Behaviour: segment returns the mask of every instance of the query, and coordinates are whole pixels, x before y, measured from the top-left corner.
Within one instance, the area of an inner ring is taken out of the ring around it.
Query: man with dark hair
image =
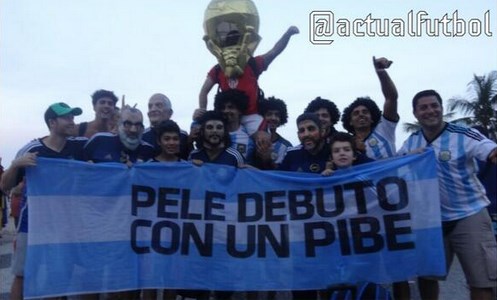
[[[157,143],[157,138],[156,133],[154,129],[162,122],[170,119],[173,113],[172,105],[170,99],[165,95],[160,93],[156,93],[151,96],[148,103],[148,115],[150,123],[150,127],[146,129],[143,134],[143,140],[154,147],[156,155],[161,152],[160,146]],[[186,131],[180,130],[180,150],[179,154],[181,158],[186,160],[193,147],[188,135]]]
[[[317,97],[309,103],[304,112],[307,113],[313,113],[317,114],[322,124],[326,131],[325,136],[328,140],[332,134],[336,132],[334,125],[339,121],[340,117],[340,112],[335,104],[331,101],[327,99],[322,99],[321,97]]]
[[[229,165],[237,167],[241,166],[245,163],[243,157],[237,150],[230,148],[231,144],[231,140],[227,128],[226,120],[220,112],[212,111],[206,111],[199,121],[200,125],[200,148],[192,151],[189,158],[194,164],[199,165],[206,163],[212,163]]]
[[[102,162],[118,162],[125,163],[129,165],[133,163],[146,161],[153,157],[154,149],[151,145],[141,140],[144,128],[141,110],[127,106],[122,109],[118,126],[118,134],[104,133],[98,133],[91,138],[85,146],[85,155],[86,159],[97,163]]]
[[[385,100],[382,114],[375,102],[368,97],[364,97],[358,98],[343,111],[342,118],[342,123],[344,128],[355,136],[357,148],[369,157],[373,159],[379,159],[391,157],[395,154],[395,131],[399,118],[397,111],[397,102],[398,94],[395,86],[388,74],[386,70],[393,63],[385,58],[372,58],[376,73],[380,81],[382,90]]]
[[[167,120],[162,122],[154,128],[155,133],[157,137],[156,139],[157,145],[161,148],[161,152],[154,157],[151,161],[156,162],[173,162],[181,160],[179,156],[180,146],[180,129],[178,124],[171,120]]]
[[[320,174],[326,169],[326,165],[330,155],[330,151],[326,144],[324,135],[326,130],[322,125],[318,116],[314,113],[306,113],[299,115],[296,121],[298,130],[297,134],[301,144],[295,147],[289,147],[281,163],[277,168],[279,170],[312,173]],[[300,291],[292,291],[293,299],[303,299],[310,300],[317,299],[318,295],[318,290],[304,290]]]
[[[195,165],[200,166],[206,163],[221,164],[236,167],[240,167],[244,165],[244,159],[241,153],[231,147],[231,140],[227,129],[228,125],[222,113],[218,111],[206,111],[199,120],[200,126],[200,140],[199,149],[196,149],[191,152],[189,159]],[[231,291],[215,291],[216,299],[229,300],[233,292]],[[197,299],[208,299],[209,291],[205,291],[196,294]]]
[[[490,216],[486,208],[490,203],[485,193],[485,189],[475,175],[477,171],[475,160],[486,161],[497,165],[497,144],[483,136],[476,130],[443,121],[443,108],[440,95],[435,90],[425,90],[415,95],[412,102],[413,106],[413,113],[422,128],[410,135],[401,148],[398,154],[404,154],[428,147],[434,150],[436,156],[439,178],[442,227],[447,266],[449,271],[454,254],[458,257],[470,288],[471,299],[496,299],[493,290],[497,282],[497,257],[496,253],[497,245],[492,232]],[[422,299],[438,299],[439,288],[437,278],[422,277],[417,280]]]
[[[71,108],[67,104],[60,102],[49,106],[44,115],[44,119],[49,131],[49,135],[42,138],[35,139],[19,150],[10,167],[6,170],[1,178],[0,189],[5,190],[10,190],[24,180],[25,168],[37,165],[37,157],[44,157],[66,159],[76,159],[81,160],[83,156],[83,147],[87,140],[86,138],[76,138],[72,137],[75,128],[74,117],[82,114],[81,108]],[[23,299],[23,288],[24,266],[27,245],[28,223],[28,209],[26,195],[26,183],[24,186],[23,195],[21,202],[21,213],[16,240],[16,246],[14,253],[12,267],[12,271],[15,276],[11,289],[11,299]]]
[[[260,112],[266,122],[271,135],[270,140],[271,138],[272,147],[271,160],[277,164],[281,162],[286,152],[287,148],[292,147],[292,144],[287,140],[277,133],[277,128],[286,124],[288,120],[288,116],[287,107],[284,101],[280,99],[274,97],[270,97],[265,101],[261,103]]]
[[[303,113],[296,120],[298,132],[297,132],[299,140],[301,144],[297,146],[289,148],[288,149],[282,161],[278,166],[278,170],[315,173],[320,174],[325,168],[330,154],[329,147],[325,147],[325,130],[320,121],[318,116],[314,113]]]
[[[115,115],[117,110],[116,105],[118,99],[113,92],[101,89],[94,92],[91,97],[92,99],[93,109],[95,113],[95,120],[88,122],[82,122],[76,126],[76,136],[83,136],[89,138],[95,134],[99,132],[113,132],[115,129]]]
[[[229,133],[231,141],[231,148],[235,149],[243,155],[245,161],[251,162],[254,151],[254,143],[247,132],[244,127],[241,126],[241,117],[248,107],[248,97],[244,92],[237,90],[226,90],[228,91],[221,92],[216,95],[214,105],[214,110],[222,113],[226,121],[226,129]]]

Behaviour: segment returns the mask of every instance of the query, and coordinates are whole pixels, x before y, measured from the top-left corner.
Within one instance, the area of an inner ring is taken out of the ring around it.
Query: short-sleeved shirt
[[[148,127],[150,128],[145,129],[142,138],[143,141],[153,146],[154,148],[154,155],[156,156],[162,151],[160,147],[157,143],[157,136],[155,131],[152,127]],[[188,157],[191,150],[191,148],[188,142],[188,134],[185,130],[180,130],[180,152],[179,154],[181,158],[186,160]]]
[[[209,163],[220,164],[228,165],[236,167],[244,163],[243,156],[236,150],[232,148],[227,148],[216,157],[215,159],[211,160],[208,155],[204,148],[198,149],[192,151],[190,155],[189,160],[199,160],[205,163]]]
[[[300,145],[294,147],[288,148],[286,153],[282,161],[278,166],[277,170],[287,171],[291,171],[311,173],[316,173],[318,174],[325,170],[326,164],[330,157],[330,149],[325,144],[323,147],[318,153],[314,155],[309,152],[300,144]]]
[[[254,63],[251,64],[247,63],[241,76],[236,78],[227,78],[219,67],[219,65],[215,66],[209,71],[208,76],[213,82],[219,84],[220,90],[225,91],[231,89],[236,89],[245,92],[249,98],[248,107],[244,115],[256,114],[258,113],[257,104],[259,89],[258,82],[258,78],[261,73],[267,69],[267,66],[264,60],[263,56],[257,56]]]
[[[85,159],[90,160],[96,163],[109,162],[125,162],[129,160],[134,163],[137,162],[144,162],[154,157],[154,150],[153,146],[143,141],[141,143],[135,150],[131,150],[125,147],[120,140],[120,136],[110,133],[97,133],[87,142],[84,148]]]
[[[398,122],[390,121],[383,116],[382,115],[380,121],[370,134],[368,135],[364,141],[366,148],[366,155],[370,158],[377,160],[391,157],[395,156],[396,152],[395,140],[395,132]]]
[[[236,149],[240,153],[241,153],[244,158],[244,160],[250,162],[252,159],[254,151],[254,144],[253,140],[252,140],[244,127],[240,126],[237,130],[229,133],[231,141],[231,145],[230,148]]]
[[[485,194],[485,189],[477,177],[477,168],[475,159],[486,161],[491,151],[497,147],[497,144],[486,138],[477,131],[470,128],[448,123],[438,137],[431,141],[427,141],[422,132],[418,131],[412,134],[404,143],[398,153],[402,155],[419,148],[432,147],[437,158],[437,167],[439,179],[442,221],[448,221],[461,219],[477,213],[483,208],[489,205],[489,201]]]
[[[32,141],[19,150],[16,155],[16,159],[28,153],[33,153],[37,152],[37,156],[41,157],[63,159],[70,159],[83,160],[83,148],[88,138],[80,137],[72,137],[66,139],[66,142],[62,150],[58,152],[46,146],[43,141],[43,138],[39,138]],[[26,192],[26,188],[29,183],[26,183],[20,205],[21,209],[21,214],[19,222],[18,229],[21,232],[28,232],[28,210]],[[23,179],[25,175],[25,168],[20,168],[17,174],[16,184],[20,183]]]
[[[289,141],[278,135],[278,138],[272,144],[272,152],[271,157],[273,161],[277,164],[281,163],[285,155],[288,148],[292,147],[292,145]]]

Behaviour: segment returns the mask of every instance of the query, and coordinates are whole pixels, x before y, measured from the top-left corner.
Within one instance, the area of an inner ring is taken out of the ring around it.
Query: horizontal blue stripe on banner
[[[179,249],[173,254],[160,254],[152,249],[146,254],[136,254],[128,242],[82,243],[29,246],[29,254],[27,263],[26,278],[28,297],[67,295],[84,293],[146,288],[168,288],[222,290],[277,290],[320,289],[333,284],[366,281],[381,283],[399,281],[422,275],[435,275],[440,276],[446,274],[440,229],[428,229],[415,232],[417,245],[425,245],[414,250],[389,251],[384,249],[374,254],[343,255],[338,247],[318,247],[314,258],[306,258],[304,254],[306,246],[301,243],[295,243],[290,246],[291,257],[276,257],[273,250],[267,245],[265,257],[258,257],[257,249],[252,256],[244,258],[235,258],[227,253],[226,248],[220,245],[214,246],[213,255],[208,257],[200,256],[197,248],[193,246],[183,250]],[[151,243],[140,242],[140,247],[147,248]],[[168,244],[162,244],[163,248],[168,248]],[[56,260],[48,259],[57,256]]]

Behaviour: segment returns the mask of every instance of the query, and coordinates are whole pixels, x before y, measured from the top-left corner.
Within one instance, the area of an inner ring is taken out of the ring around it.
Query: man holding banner
[[[319,117],[314,113],[304,113],[297,118],[298,138],[302,144],[288,149],[278,169],[285,171],[295,171],[320,174],[326,167],[326,163],[329,159],[330,151],[329,147],[325,147],[325,136],[326,129],[322,127]],[[317,290],[302,290],[300,291],[292,291],[293,299],[317,299]]]
[[[329,147],[325,147],[325,140],[324,136],[325,130],[322,126],[318,116],[314,113],[304,113],[299,116],[296,121],[298,130],[297,134],[301,144],[297,146],[288,149],[278,169],[284,171],[293,171],[319,174],[326,169],[326,163],[329,159],[330,153]]]
[[[231,140],[230,138],[226,120],[220,112],[216,111],[206,111],[200,119],[201,128],[200,129],[201,147],[191,152],[189,158],[194,164],[199,165],[206,163],[210,163],[228,165],[236,167],[242,166],[245,162],[245,161],[241,153],[235,149],[231,148]]]
[[[82,137],[76,138],[71,137],[75,128],[74,117],[83,114],[80,108],[71,108],[66,104],[61,102],[50,105],[46,111],[44,116],[45,122],[50,132],[48,136],[31,141],[18,152],[10,167],[6,170],[1,179],[0,185],[1,189],[6,191],[11,189],[21,182],[24,178],[26,168],[37,166],[37,157],[45,157],[65,159],[82,159],[82,151],[87,139]],[[12,271],[15,276],[11,289],[11,300],[23,299],[24,271],[24,266],[26,254],[28,227],[28,205],[24,188],[21,204],[21,214],[17,233],[12,266]]]
[[[441,96],[435,90],[424,90],[415,95],[412,102],[413,113],[421,126],[420,130],[412,134],[404,143],[398,153],[405,154],[423,148],[432,148],[435,152],[439,177],[442,223],[444,231],[444,241],[447,266],[450,267],[454,254],[458,257],[470,288],[471,299],[479,300],[494,299],[493,290],[497,282],[497,245],[492,232],[491,222],[487,209],[489,201],[485,194],[485,190],[476,176],[477,171],[475,163],[475,159],[497,163],[497,144],[483,136],[476,130],[449,123],[443,122],[443,108]],[[437,278],[429,277],[419,277],[418,284],[422,299],[438,299],[439,288]]]
[[[122,108],[118,126],[118,134],[104,133],[98,133],[93,136],[84,147],[85,155],[86,159],[96,163],[109,162],[120,162],[130,165],[137,162],[143,162],[148,160],[153,157],[154,153],[153,146],[143,141],[142,138],[144,129],[143,118],[141,111],[133,107],[126,106]]]

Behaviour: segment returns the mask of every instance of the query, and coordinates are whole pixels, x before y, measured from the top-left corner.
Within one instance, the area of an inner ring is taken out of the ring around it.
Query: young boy
[[[346,169],[351,167],[355,165],[373,161],[373,160],[359,154],[356,147],[355,138],[351,135],[347,133],[343,132],[337,132],[332,135],[329,143],[331,152],[330,157],[331,161],[327,165],[326,169],[322,173],[323,176],[328,176],[332,174],[335,170],[342,169]]]
[[[178,124],[171,120],[167,120],[162,122],[154,129],[156,132],[157,145],[160,147],[161,151],[158,155],[151,159],[151,161],[156,162],[174,162],[181,161],[179,156],[180,150],[180,129]]]

